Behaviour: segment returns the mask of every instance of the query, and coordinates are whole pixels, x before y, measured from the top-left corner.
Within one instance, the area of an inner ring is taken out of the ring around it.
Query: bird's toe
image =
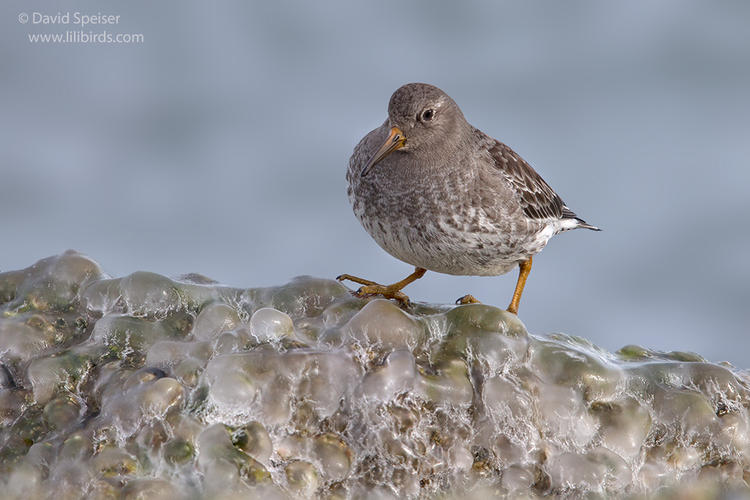
[[[480,301],[470,294],[467,294],[457,299],[455,303],[458,305],[464,305],[469,304],[480,303]]]

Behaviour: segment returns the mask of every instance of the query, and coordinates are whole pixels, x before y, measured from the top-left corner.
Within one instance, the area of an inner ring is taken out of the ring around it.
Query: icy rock
[[[557,334],[543,337],[529,334],[517,317],[491,305],[413,305],[406,310],[384,299],[358,299],[338,282],[308,277],[270,288],[233,289],[193,274],[176,280],[141,271],[122,278],[107,278],[93,260],[71,251],[39,262],[23,270],[0,273],[0,485],[8,498],[118,498],[536,498],[544,496],[580,498],[641,497],[747,497],[750,493],[750,375],[729,365],[711,363],[697,354],[679,351],[661,352],[631,345],[611,354],[576,336]]]

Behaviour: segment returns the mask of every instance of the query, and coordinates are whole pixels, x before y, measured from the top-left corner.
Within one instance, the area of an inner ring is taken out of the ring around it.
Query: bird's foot
[[[409,306],[410,302],[409,297],[399,290],[399,289],[392,286],[386,286],[378,284],[373,284],[360,287],[355,293],[356,296],[362,298],[374,296],[381,296],[387,299],[394,299],[400,303],[404,307]]]
[[[352,281],[359,284],[364,285],[376,285],[381,286],[378,283],[351,275],[347,274],[342,274],[335,278],[339,281]]]
[[[340,281],[348,280],[365,286],[363,286],[353,293],[356,297],[363,298],[375,296],[381,296],[387,299],[394,299],[400,303],[404,308],[410,304],[409,297],[400,291],[401,287],[399,283],[392,285],[385,286],[369,280],[346,274],[342,274],[336,278]]]
[[[467,304],[482,303],[472,295],[471,294],[467,294],[457,299],[455,303],[458,305],[465,305]]]

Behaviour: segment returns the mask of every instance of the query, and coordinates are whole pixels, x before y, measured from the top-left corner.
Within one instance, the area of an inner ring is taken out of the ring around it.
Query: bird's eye
[[[433,119],[435,112],[433,109],[429,108],[425,110],[424,110],[421,115],[421,120],[427,122],[425,121],[430,121]]]

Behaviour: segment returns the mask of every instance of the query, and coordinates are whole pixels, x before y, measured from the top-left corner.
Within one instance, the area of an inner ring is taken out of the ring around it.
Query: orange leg
[[[388,299],[395,299],[403,305],[409,305],[409,298],[400,290],[414,281],[420,278],[426,273],[426,269],[422,268],[416,267],[414,272],[402,280],[390,285],[381,285],[375,282],[346,274],[342,274],[336,278],[340,281],[348,280],[363,285],[356,291],[355,295],[359,297],[364,297],[376,295],[380,295]]]
[[[520,301],[525,285],[527,279],[532,267],[532,259],[531,257],[526,261],[522,262],[519,266],[519,275],[510,305],[508,306],[507,311],[512,313],[517,314]]]

